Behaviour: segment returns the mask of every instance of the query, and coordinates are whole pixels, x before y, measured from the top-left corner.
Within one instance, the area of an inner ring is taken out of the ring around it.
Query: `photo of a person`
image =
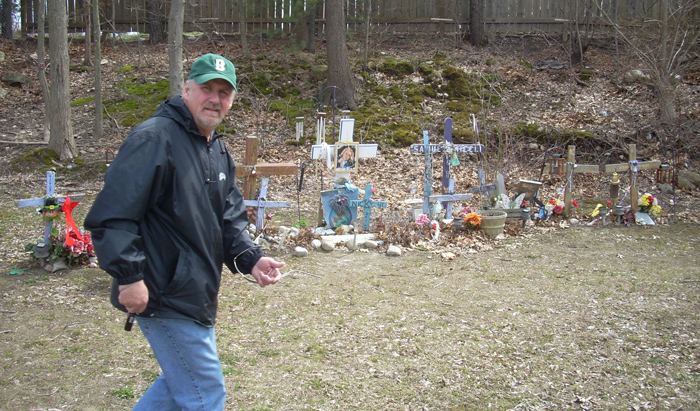
[[[336,169],[341,170],[355,170],[356,166],[357,146],[355,145],[346,144],[344,145],[339,145],[337,149],[336,164]]]

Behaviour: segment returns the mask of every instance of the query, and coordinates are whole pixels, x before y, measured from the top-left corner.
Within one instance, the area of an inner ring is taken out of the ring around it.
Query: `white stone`
[[[364,240],[352,238],[346,241],[346,247],[351,250],[354,250],[360,247],[364,242]]]
[[[296,257],[307,257],[309,253],[307,249],[303,247],[299,246],[297,246],[296,248],[295,246],[294,254],[292,254]]]
[[[321,248],[326,251],[333,251],[335,248],[336,241],[329,239],[323,239],[321,243]]]
[[[378,243],[376,241],[372,240],[367,240],[362,244],[365,248],[370,249],[375,249],[378,247]]]
[[[321,240],[317,239],[313,239],[311,242],[311,246],[315,249],[319,249],[321,246],[322,245]]]
[[[290,230],[289,237],[292,238],[297,238],[300,233],[300,229],[297,227],[291,227]]]
[[[448,260],[453,260],[456,256],[454,253],[450,252],[445,252],[441,254],[442,258]]]
[[[402,252],[400,248],[396,246],[392,245],[390,245],[387,250],[386,255],[389,256],[401,256]]]

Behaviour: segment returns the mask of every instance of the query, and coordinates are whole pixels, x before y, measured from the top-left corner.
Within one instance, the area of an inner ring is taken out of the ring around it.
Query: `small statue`
[[[439,239],[440,229],[439,222],[436,220],[432,220],[429,225],[430,231],[431,236],[434,241],[436,241]]]

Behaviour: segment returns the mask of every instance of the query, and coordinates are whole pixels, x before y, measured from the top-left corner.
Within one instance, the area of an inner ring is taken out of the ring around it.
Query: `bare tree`
[[[630,19],[623,16],[616,18],[598,2],[598,6],[602,13],[615,29],[620,37],[641,60],[655,88],[659,106],[659,119],[665,123],[675,123],[678,118],[676,91],[676,84],[683,74],[698,64],[697,49],[700,36],[700,0],[658,0],[659,18],[649,18],[645,16]]]
[[[44,140],[47,144],[50,139],[50,95],[46,77],[45,44],[45,18],[46,2],[43,0],[34,0],[35,21],[37,22],[37,54],[38,76],[41,87],[44,100],[45,115],[44,118]]]
[[[92,20],[94,32],[94,66],[95,98],[94,102],[95,106],[95,115],[94,138],[98,138],[102,137],[104,133],[103,128],[103,118],[102,111],[103,109],[102,98],[101,55],[100,15],[99,0],[92,0]]]
[[[472,46],[481,47],[484,42],[484,32],[483,9],[483,0],[470,0],[470,23],[469,27],[470,33],[470,41]]]
[[[51,82],[50,93],[50,108],[48,112],[50,116],[51,132],[48,148],[57,153],[62,161],[72,161],[75,155],[75,146],[71,120],[70,93],[69,60],[67,37],[67,23],[66,2],[62,0],[48,0],[49,28],[51,42],[50,53],[50,65],[49,69]]]
[[[0,4],[0,17],[1,35],[9,39],[13,39],[13,20],[12,16],[14,11],[14,0],[3,0]]]
[[[168,25],[168,46],[170,97],[182,93],[184,84],[183,67],[182,61],[183,51],[183,35],[184,13],[185,4],[183,0],[172,0]]]
[[[247,22],[246,18],[247,12],[247,4],[245,0],[236,0],[234,3],[238,9],[239,14],[240,18],[239,23],[239,28],[241,40],[242,51],[244,56],[249,57],[251,53],[249,48],[247,36]]]
[[[358,110],[359,108],[356,98],[356,87],[350,65],[348,52],[346,42],[346,30],[344,0],[327,0],[326,5],[326,18],[328,73],[327,86],[336,86],[342,90],[345,101],[340,101],[340,104],[344,104],[349,110]]]
[[[164,6],[164,0],[146,0],[146,13],[149,36],[149,42],[152,44],[157,44],[161,43],[165,40],[164,19],[163,11],[162,10]]]

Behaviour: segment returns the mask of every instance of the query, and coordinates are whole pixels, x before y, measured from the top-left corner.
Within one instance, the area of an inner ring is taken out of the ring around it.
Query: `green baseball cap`
[[[219,55],[210,53],[202,56],[193,63],[188,79],[194,80],[198,84],[202,84],[213,79],[222,79],[228,81],[233,87],[237,91],[236,77],[235,68],[232,62],[225,58]]]

